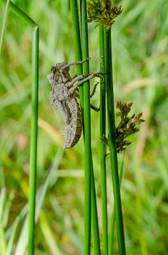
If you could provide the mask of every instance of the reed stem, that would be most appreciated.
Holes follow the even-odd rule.
[[[114,208],[112,213],[110,226],[109,241],[109,254],[113,254],[114,250],[113,251],[113,246],[115,238],[115,229],[116,223],[115,225],[116,221],[116,209],[114,204]],[[119,174],[120,186],[120,190],[121,188],[122,180],[123,176],[124,164],[124,158],[125,154],[123,154],[123,157],[121,166]]]
[[[100,245],[98,224],[98,220],[96,198],[96,194],[93,169],[93,164],[91,152],[91,134],[90,136],[91,129],[90,124],[91,126],[90,119],[90,91],[89,82],[80,87],[80,100],[82,107],[84,115],[84,132],[85,154],[85,217],[84,250],[84,254],[90,254],[91,238],[91,220],[92,222],[93,244],[94,254],[99,255],[100,253]],[[75,33],[75,53],[77,61],[82,59],[82,52],[83,54],[83,60],[87,59],[89,55],[88,44],[88,37],[86,9],[86,3],[81,3],[81,27],[79,24],[79,20],[77,0],[71,0],[71,5],[72,15]],[[89,71],[89,66],[88,61],[83,69],[80,64],[77,70],[78,74],[82,74],[82,68],[88,75]],[[84,43],[82,48],[81,38]],[[82,31],[80,37],[80,26]],[[85,92],[83,97],[83,89]],[[88,87],[85,89],[86,85]]]
[[[0,39],[0,56],[1,54],[2,48],[4,37],[6,25],[8,13],[9,8],[10,4],[10,0],[7,0],[6,2],[4,14],[2,21],[2,25]]]
[[[108,255],[108,224],[107,203],[107,194],[106,173],[106,147],[103,141],[103,139],[106,135],[106,105],[105,90],[105,86],[106,78],[100,85],[100,138],[101,138],[99,147],[100,155],[100,167],[101,185],[101,189],[102,209],[102,250],[103,254]],[[100,57],[101,59],[104,55],[104,31],[103,26],[100,26],[99,31],[99,35],[100,53]],[[105,73],[105,71],[104,62],[102,58],[102,61],[100,65],[100,71],[101,73]]]
[[[35,253],[35,225],[36,203],[36,194],[37,172],[37,151],[38,129],[38,98],[39,76],[39,28],[37,24],[24,12],[14,4],[15,3],[10,2],[10,6],[12,10],[28,24],[33,27],[32,51],[32,100],[31,98],[32,106],[31,131],[30,155],[30,162],[29,185],[29,195],[28,218],[28,254],[30,255],[34,255]]]
[[[111,30],[109,30],[104,33],[104,37],[105,59],[105,72],[107,76],[107,86],[106,90],[107,98],[107,108],[108,122],[109,136],[109,140],[110,156],[111,166],[112,182],[113,186],[114,202],[116,210],[117,232],[119,249],[119,253],[120,255],[124,255],[126,254],[124,233],[123,220],[121,201],[120,190],[120,186],[118,172],[118,163],[116,147],[115,136],[115,121],[114,104],[113,83],[113,78],[112,63],[111,34]]]
[[[85,145],[85,235],[84,250],[84,254],[90,254],[91,249],[90,236],[90,226],[86,225],[90,222],[90,208],[91,210],[92,227],[93,239],[93,248],[96,255],[100,255],[100,243],[98,229],[98,218],[97,214],[96,195],[94,179],[93,164],[92,158],[91,143],[91,130],[90,107],[90,85],[88,81],[84,86],[83,90],[84,92],[84,123]],[[86,1],[83,0],[81,4],[81,29],[82,49],[83,59],[89,58],[88,36],[87,15]],[[88,75],[89,71],[89,62],[83,63],[83,73]],[[91,209],[90,206],[90,197],[91,199]],[[91,196],[89,195],[91,191]]]
[[[32,71],[33,75],[32,88],[32,110],[31,131],[31,137],[30,158],[30,166],[29,187],[29,219],[28,224],[29,228],[28,235],[28,249],[29,255],[34,255],[35,253],[35,220],[36,198],[36,194],[37,172],[37,150],[38,128],[38,96],[39,64],[39,28],[35,27],[33,34],[33,38],[32,59]]]

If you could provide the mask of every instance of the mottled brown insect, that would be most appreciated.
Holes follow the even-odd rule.
[[[95,77],[99,77],[102,76],[98,73],[95,73],[71,77],[70,72],[70,66],[73,65],[83,63],[79,62],[68,64],[63,62],[57,64],[51,68],[51,72],[48,76],[48,78],[52,88],[51,98],[51,102],[61,113],[65,121],[66,125],[64,132],[64,137],[65,141],[64,146],[65,149],[73,147],[77,143],[81,136],[82,130],[82,114],[80,106],[78,102],[77,95],[77,91],[80,85],[89,80]],[[95,88],[92,90],[95,91]]]

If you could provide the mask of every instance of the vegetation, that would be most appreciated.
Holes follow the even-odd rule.
[[[142,118],[146,121],[141,124],[140,131],[129,138],[131,145],[126,148],[123,160],[123,153],[118,154],[120,177],[124,171],[122,179],[121,192],[125,234],[125,242],[127,255],[167,254],[168,245],[167,234],[168,199],[167,148],[168,117],[167,110],[168,105],[167,72],[167,44],[168,4],[166,0],[155,0],[149,3],[144,0],[138,2],[131,0],[124,0],[118,3],[122,6],[122,13],[116,18],[112,28],[113,75],[115,103],[119,101],[124,102],[133,102],[132,111],[136,114],[143,112]],[[83,139],[71,150],[63,151],[63,141],[62,132],[64,124],[60,115],[49,103],[50,88],[47,79],[50,68],[54,63],[63,61],[72,62],[77,59],[81,59],[79,47],[77,52],[77,43],[71,6],[73,1],[64,0],[52,1],[30,1],[15,0],[13,2],[38,24],[40,29],[39,96],[39,127],[37,169],[36,229],[35,254],[39,255],[48,254],[66,255],[82,254],[83,250],[84,237],[84,174],[83,170],[84,160]],[[1,27],[0,50],[1,54],[0,61],[0,130],[1,134],[0,147],[0,250],[2,255],[11,254],[21,255],[26,254],[27,240],[28,208],[30,128],[30,122],[32,115],[31,97],[32,71],[32,27],[27,25],[25,18],[20,19],[9,5],[9,1],[0,1],[0,8]],[[92,111],[90,121],[92,125],[92,156],[89,161],[93,160],[100,233],[100,250],[105,249],[107,255],[107,226],[112,230],[113,254],[118,254],[117,233],[118,226],[114,220],[117,216],[113,204],[111,171],[109,155],[104,162],[106,144],[101,141],[101,136],[106,135],[102,111],[99,113]],[[103,69],[102,53],[97,42],[104,43],[101,39],[103,28],[99,28],[99,24],[93,22],[88,24],[90,60],[90,72],[99,71],[99,65]],[[104,104],[104,92],[101,85],[91,100],[94,105]],[[71,69],[73,74],[82,72],[80,64],[76,69]],[[92,163],[90,175],[91,190],[93,186]],[[141,115],[131,116],[130,120],[137,116],[136,122],[140,123]],[[102,169],[107,169],[106,175],[100,174],[100,164]],[[98,255],[99,247],[92,253]],[[95,247],[95,238],[90,246]],[[108,216],[113,215],[112,220],[106,216],[108,210]],[[122,105],[118,102],[118,107],[121,111]],[[116,120],[120,129],[121,122]],[[107,175],[107,186],[104,184]],[[89,71],[86,65],[84,71]],[[85,95],[89,93],[86,87]],[[106,209],[106,199],[109,205]],[[127,127],[128,135],[131,130]],[[99,124],[103,125],[99,131]],[[91,230],[96,231],[93,225]]]

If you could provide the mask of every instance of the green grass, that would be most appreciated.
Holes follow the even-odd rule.
[[[123,5],[123,13],[116,21],[113,27],[113,60],[114,82],[116,99],[134,101],[133,109],[137,112],[144,111],[148,119],[137,136],[132,138],[133,143],[126,152],[124,164],[124,176],[121,189],[123,206],[124,221],[126,232],[127,255],[167,254],[167,225],[168,208],[167,203],[168,179],[167,168],[168,164],[167,155],[167,109],[168,105],[167,94],[167,28],[168,20],[167,15],[168,5],[166,0],[154,0],[149,4],[144,0],[137,2],[130,0],[124,0]],[[74,38],[74,33],[71,28],[72,24],[71,14],[68,8],[68,1],[42,1],[41,6],[37,0],[28,6],[28,15],[41,25],[40,61],[39,128],[39,146],[38,157],[38,178],[37,185],[40,198],[38,204],[39,211],[37,225],[36,254],[82,254],[83,227],[84,181],[82,169],[83,153],[82,148],[83,144],[82,139],[74,149],[63,153],[60,147],[63,123],[59,114],[48,104],[49,90],[49,85],[46,77],[52,64],[63,60],[74,61],[75,57],[72,47]],[[7,20],[0,60],[0,130],[1,134],[0,147],[0,246],[2,254],[23,254],[26,246],[25,232],[28,192],[29,148],[31,109],[31,82],[32,78],[31,55],[31,49],[32,41],[30,29],[22,21],[17,22],[14,14],[10,11]],[[98,160],[99,154],[99,113],[92,113],[92,138],[93,158],[98,198],[99,219],[101,219],[100,209],[101,205],[100,195],[101,191],[99,169],[100,161]],[[98,30],[93,24],[89,24],[90,46],[90,71],[98,71],[99,65]],[[113,202],[109,161],[107,157],[107,189],[109,206],[108,210],[111,215]],[[0,1],[0,18],[4,15],[4,3]],[[93,99],[95,104],[99,105],[99,89]],[[118,245],[113,246],[115,253]],[[100,235],[102,241],[102,233]]]
[[[119,250],[119,254],[121,254],[125,255],[126,253],[125,243],[124,230],[123,216],[122,211],[122,207],[120,191],[120,186],[118,170],[118,159],[116,146],[115,135],[115,111],[114,94],[113,89],[114,91],[113,78],[112,57],[112,51],[111,47],[112,43],[111,36],[111,31],[104,32],[104,48],[105,54],[104,53],[105,70],[106,74],[107,72],[106,83],[107,105],[108,124],[108,128],[109,146],[110,152],[111,170],[112,180],[114,199],[114,205],[116,213],[116,225],[118,241]]]
[[[99,141],[100,145],[99,144],[100,162],[100,167],[101,185],[101,189],[102,209],[102,252],[106,255],[108,254],[108,221],[107,200],[107,181],[106,156],[106,146],[102,141],[105,136],[106,138],[106,100],[105,87],[105,83],[103,80],[100,85],[100,138],[103,139]],[[102,26],[100,26],[99,31],[99,39],[100,57],[104,56],[104,30]],[[100,65],[100,72],[105,73],[105,65],[103,60]]]
[[[29,195],[28,218],[29,216],[28,223],[28,254],[31,255],[35,254],[35,230],[36,226],[35,222],[36,206],[37,208],[36,201],[36,194],[37,172],[37,152],[38,130],[38,107],[39,73],[39,28],[37,24],[24,12],[19,8],[12,2],[7,2],[2,29],[1,36],[1,43],[3,40],[5,31],[5,27],[7,12],[10,7],[18,16],[19,21],[21,17],[29,25],[34,27],[32,42],[32,92],[31,97],[32,107],[31,130],[31,136],[30,155],[30,159],[29,182]],[[2,47],[2,43],[0,44],[1,49]]]
[[[91,137],[90,132],[91,134],[90,113],[90,89],[88,81],[84,86],[80,87],[80,98],[81,108],[83,112],[84,132],[85,162],[85,225],[84,250],[84,254],[90,254],[91,234],[92,229],[93,245],[93,249],[95,254],[100,254],[100,243],[99,236],[98,217],[97,212],[96,193],[93,168],[93,163],[91,149]],[[71,1],[72,18],[74,26],[75,34],[75,42],[76,48],[75,46],[76,59],[77,61],[82,60],[89,58],[88,41],[88,34],[86,22],[87,18],[86,9],[86,2],[83,2],[81,6],[81,17],[79,17],[79,9],[76,1]],[[86,73],[89,73],[89,66],[87,62],[85,67],[84,63],[82,69],[81,64],[78,68],[78,74],[80,75],[83,73],[82,70],[83,69],[84,73],[86,68]]]

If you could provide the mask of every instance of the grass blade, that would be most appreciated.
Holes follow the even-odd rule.
[[[109,241],[109,254],[113,254],[114,251],[113,250],[114,239],[115,231],[116,215],[116,209],[114,204],[113,214],[112,212],[112,214],[110,226]],[[125,154],[124,152],[122,161],[119,175],[120,183],[120,187],[121,189],[122,178],[123,178],[124,162],[124,158]]]
[[[31,137],[30,158],[30,167],[29,188],[29,221],[28,225],[29,225],[28,247],[29,255],[33,255],[34,253],[35,239],[35,215],[36,193],[36,186],[37,180],[36,182],[37,168],[37,147],[38,125],[38,90],[39,68],[39,29],[37,26],[34,30],[33,37],[33,42],[32,57],[33,61],[32,65],[33,71],[32,95],[32,111],[31,132]]]
[[[101,139],[99,147],[100,155],[100,165],[101,185],[101,189],[102,209],[102,244],[103,254],[108,255],[108,224],[107,203],[107,194],[106,173],[106,145],[102,142],[104,137],[106,136],[106,108],[105,87],[105,81],[103,81],[100,86],[100,137]],[[104,54],[104,30],[102,26],[100,26],[99,31],[100,54],[100,59]],[[103,60],[100,66],[100,72],[103,73],[105,72],[104,67],[104,63]]]
[[[85,233],[84,250],[84,254],[90,254],[90,242],[91,236],[90,238],[91,227],[90,229],[91,218],[92,216],[92,224],[94,248],[95,254],[100,254],[100,243],[99,239],[98,220],[97,210],[95,185],[94,181],[93,164],[91,152],[91,146],[90,142],[91,136],[89,139],[88,134],[90,137],[90,91],[89,84],[86,85],[89,86],[85,89],[86,83],[84,86],[85,93],[84,97],[85,102],[84,106],[87,111],[84,110],[84,126],[85,126],[84,130],[85,152],[85,210]],[[82,59],[82,49],[80,35],[80,31],[78,11],[78,6],[76,0],[71,0],[71,5],[72,15],[75,33],[75,52],[77,61]],[[87,58],[89,54],[88,49],[88,41],[87,22],[86,11],[86,3],[83,3],[81,7],[82,11],[82,20],[81,24],[82,32],[82,38],[84,43],[83,48],[83,59]],[[81,86],[80,91],[80,101],[83,108],[83,89]],[[78,74],[82,74],[82,65],[77,65],[79,66],[77,70]],[[86,62],[85,68],[85,72],[88,73],[90,68]],[[87,129],[87,139],[85,134],[85,127]],[[88,140],[86,144],[86,139]],[[88,117],[88,119],[85,118]]]
[[[117,228],[117,232],[119,248],[119,254],[124,255],[126,254],[125,243],[124,232],[123,223],[122,208],[121,204],[120,187],[118,171],[118,163],[116,147],[115,136],[115,120],[114,105],[113,84],[113,79],[112,74],[113,76],[112,65],[112,59],[111,38],[111,30],[107,30],[104,34],[105,57],[105,72],[107,75],[107,86],[106,90],[107,94],[107,109],[108,117],[109,139],[110,156],[111,164],[111,168],[112,180],[113,188],[114,200],[116,211]]]
[[[5,31],[7,20],[8,12],[9,8],[10,0],[7,0],[5,8],[4,15],[2,22],[2,26],[0,38],[0,56],[1,54],[2,48],[4,37]]]

